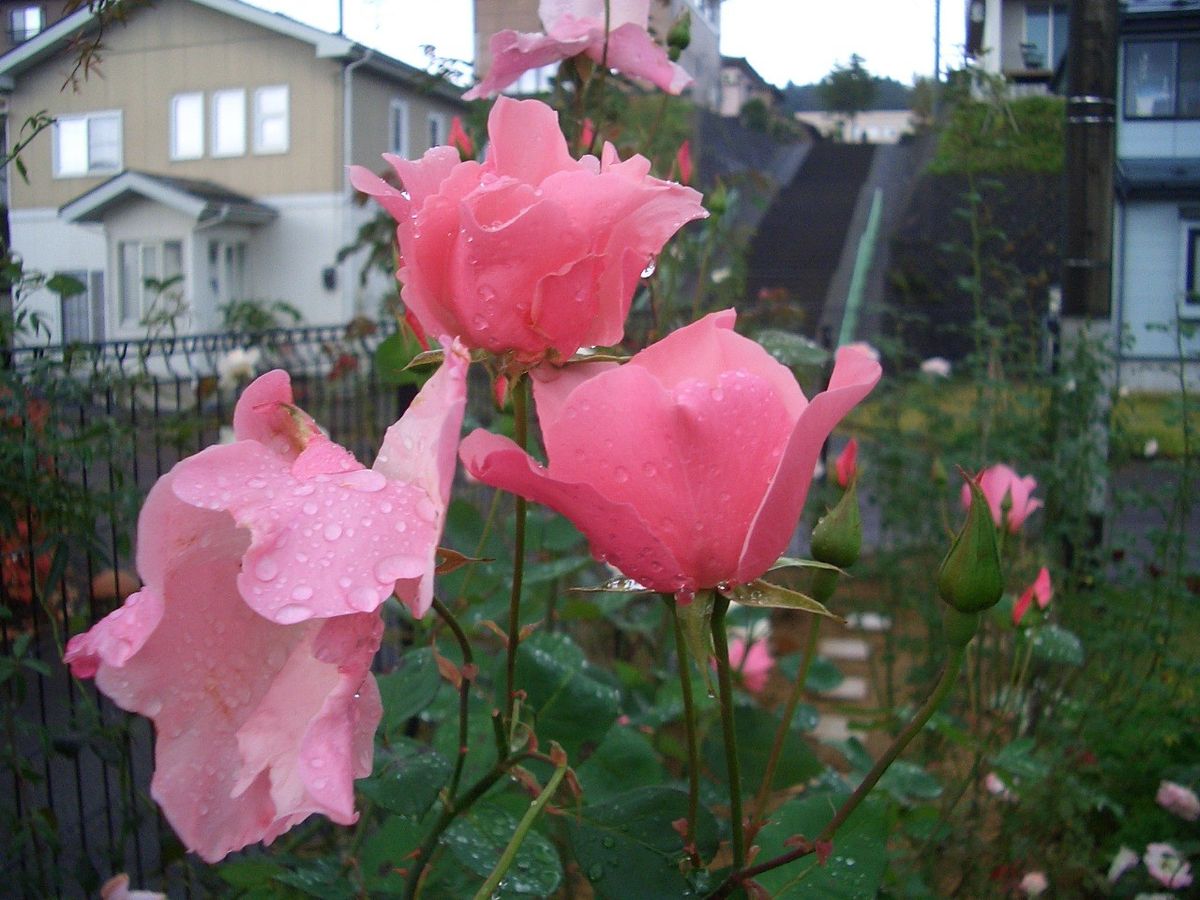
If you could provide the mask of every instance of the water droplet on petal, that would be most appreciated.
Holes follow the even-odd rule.
[[[302,512],[306,515],[311,516],[316,514],[319,509],[318,504],[312,501],[307,501],[302,506]]]
[[[330,523],[325,526],[323,533],[324,538],[329,541],[336,541],[342,536],[342,527],[336,523]]]
[[[371,469],[362,469],[342,474],[339,478],[340,483],[344,486],[357,491],[370,493],[380,491],[387,485],[387,478],[381,473]]]
[[[621,483],[627,482],[629,478],[629,473],[623,466],[617,466],[613,472],[613,476],[616,482]]]
[[[313,589],[306,585],[299,585],[292,590],[291,595],[292,600],[303,601],[310,599],[313,595]]]
[[[395,555],[386,558],[377,563],[374,570],[375,577],[382,583],[389,584],[399,579],[417,577],[423,573],[424,566],[421,560],[412,556]]]
[[[278,565],[272,557],[263,557],[257,561],[254,567],[254,573],[260,580],[269,581],[277,577],[279,573],[279,569]]]
[[[416,510],[418,515],[427,522],[432,522],[436,521],[437,515],[437,508],[431,500],[426,497],[421,497],[416,504]]]
[[[277,610],[274,617],[276,621],[282,624],[294,624],[305,620],[311,618],[312,614],[312,610],[305,606],[298,604],[288,604]]]
[[[648,278],[654,274],[656,270],[656,258],[651,257],[639,276],[643,278]]]
[[[365,586],[360,586],[350,591],[347,597],[348,601],[352,607],[358,610],[366,612],[372,611],[378,606],[379,602],[378,593],[376,589]]]

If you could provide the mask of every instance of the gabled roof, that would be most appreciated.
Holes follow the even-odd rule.
[[[417,88],[435,93],[452,101],[460,99],[462,91],[446,81],[371,48],[366,47],[340,34],[333,34],[278,13],[267,11],[238,0],[186,0],[197,5],[244,21],[312,46],[316,59],[363,60],[365,66],[386,76],[406,81]],[[46,59],[62,51],[72,39],[98,26],[99,14],[85,6],[55,23],[34,37],[0,56],[0,91],[12,91],[15,77]]]
[[[278,214],[275,209],[210,181],[165,176],[132,170],[126,170],[85,193],[61,208],[58,213],[65,221],[73,223],[99,223],[113,207],[130,199],[138,198],[155,201],[195,219],[201,226],[222,223],[260,225],[275,219]]]

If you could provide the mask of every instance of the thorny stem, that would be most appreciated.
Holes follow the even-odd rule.
[[[524,814],[495,868],[484,883],[475,894],[474,900],[486,900],[491,897],[515,859],[521,845],[535,821],[557,789],[567,771],[567,758],[563,755],[545,787]]]
[[[693,700],[690,667],[690,656],[686,648],[674,597],[669,594],[661,594],[671,614],[684,710],[688,760],[688,809],[684,841],[693,863],[698,866],[700,862],[696,849],[695,834],[698,806],[699,784],[699,760],[695,710]]]
[[[766,804],[785,740],[790,731],[792,720],[799,701],[803,694],[808,674],[817,649],[820,630],[820,618],[812,615],[809,619],[809,626],[805,654],[776,731],[760,787],[756,796],[750,820],[752,826],[763,820]]]
[[[464,673],[460,683],[459,722],[459,739],[454,770],[447,789],[447,795],[452,801],[459,785],[468,750],[469,704],[472,679]],[[473,656],[468,638],[450,609],[439,598],[433,597],[433,608],[450,629],[458,642],[462,653],[464,667],[473,666]]]
[[[816,851],[819,845],[828,844],[840,828],[872,790],[885,772],[921,730],[940,706],[955,684],[964,658],[965,648],[952,648],[936,687],[912,719],[897,736],[851,795],[842,805],[814,841],[799,838],[791,851],[754,866],[744,868],[735,858],[734,870],[706,900],[713,900],[728,897],[741,885],[758,875],[799,859]]]
[[[711,623],[719,682],[721,718],[729,785],[733,864],[735,871],[741,869],[745,863],[744,829],[740,777],[734,721],[732,676],[729,657],[725,620],[730,601],[718,592],[715,597]]]
[[[507,636],[508,640],[506,662],[506,703],[509,714],[509,736],[510,742],[515,732],[517,714],[515,691],[515,676],[516,656],[520,638],[520,606],[524,565],[527,500],[518,495],[515,500],[514,552]],[[528,435],[528,393],[526,376],[520,375],[512,387],[516,443],[522,450],[526,450]]]

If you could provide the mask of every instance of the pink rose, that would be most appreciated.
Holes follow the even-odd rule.
[[[1152,877],[1167,888],[1187,888],[1193,881],[1190,866],[1173,846],[1165,843],[1153,843],[1148,845],[1143,856],[1143,862]]]
[[[857,456],[858,446],[856,438],[851,438],[838,456],[835,462],[835,479],[840,488],[846,489],[857,472]]]
[[[542,467],[506,438],[477,430],[465,439],[459,451],[468,471],[481,481],[543,503],[571,519],[588,538],[594,554],[654,591],[680,593],[685,600],[697,589],[752,582],[774,563],[792,536],[822,444],[838,421],[873,388],[881,374],[880,366],[858,348],[842,348],[827,391],[807,401],[789,370],[772,359],[758,344],[733,333],[734,311],[714,313],[646,348],[623,366],[596,362],[544,374],[533,386],[549,467]]]
[[[1049,884],[1045,874],[1039,871],[1033,871],[1026,874],[1021,880],[1019,884],[1019,888],[1026,896],[1033,897],[1039,896],[1048,889]]]
[[[1007,514],[1007,527],[1009,532],[1016,533],[1021,527],[1028,515],[1043,506],[1042,501],[1031,496],[1038,483],[1032,476],[1021,477],[1007,465],[997,464],[985,470],[979,477],[979,483],[987,500],[994,520],[999,529],[1005,526],[1004,506],[1006,501],[1012,505]],[[964,484],[961,495],[963,507],[969,507],[970,495],[968,486]]]
[[[764,690],[768,682],[770,673],[775,666],[775,659],[771,654],[766,640],[757,640],[750,643],[747,650],[747,640],[740,637],[733,637],[728,643],[730,667],[740,671],[745,688],[752,693],[759,694]]]
[[[1048,568],[1042,567],[1033,583],[1027,587],[1014,606],[1012,614],[1014,627],[1019,624],[1035,600],[1040,609],[1045,609],[1054,595]]]
[[[1195,792],[1186,787],[1173,782],[1161,781],[1156,796],[1156,802],[1165,809],[1175,815],[1187,821],[1197,821],[1200,817],[1200,800]]]
[[[371,771],[374,733],[382,711],[371,666],[384,626],[377,608],[395,590],[419,615],[426,605],[465,399],[465,360],[456,348],[387,435],[375,469],[364,469],[293,406],[288,375],[270,371],[245,389],[234,415],[236,443],[210,448],[181,462],[154,485],[138,520],[137,564],[145,586],[87,632],[70,638],[64,657],[77,677],[95,677],[99,689],[124,709],[153,718],[158,736],[151,793],[186,846],[211,863],[255,841],[269,842],[316,811],[343,825],[355,822],[352,781]]]
[[[680,144],[676,154],[675,161],[678,172],[680,182],[684,184],[691,184],[693,173],[693,165],[690,146],[690,140],[686,139]]]
[[[509,29],[493,34],[489,43],[491,66],[485,78],[463,96],[469,101],[492,96],[515,82],[522,73],[583,54],[597,63],[630,76],[643,79],[671,94],[679,94],[694,80],[682,67],[670,61],[665,49],[648,35],[649,0],[540,0],[538,12],[546,33],[522,33]]]
[[[570,156],[554,110],[540,102],[499,99],[489,117],[490,148],[485,162],[460,162],[453,147],[433,148],[417,163],[385,154],[405,185],[403,193],[362,167],[352,167],[351,178],[355,188],[374,197],[398,222],[403,300],[426,333],[458,335],[469,346],[500,354],[512,351],[524,362],[536,362],[546,357],[566,359],[583,345],[613,345],[623,338],[625,319],[642,271],[683,223],[707,215],[695,190],[648,176],[650,162],[638,154],[623,162],[607,143],[599,160],[589,155],[577,161]]]

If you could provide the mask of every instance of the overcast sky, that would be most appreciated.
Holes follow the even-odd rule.
[[[914,74],[930,75],[934,64],[935,0],[723,0],[721,53],[746,58],[765,79],[782,87],[790,80],[799,83],[816,82],[838,62],[844,63],[857,51],[871,72],[909,83]],[[343,0],[347,36],[415,65],[424,66],[423,44],[435,44],[439,55],[469,60],[473,55],[472,0]],[[291,16],[332,31],[336,29],[338,0],[253,0],[259,6]],[[942,67],[960,63],[964,26],[964,0],[942,0]]]

